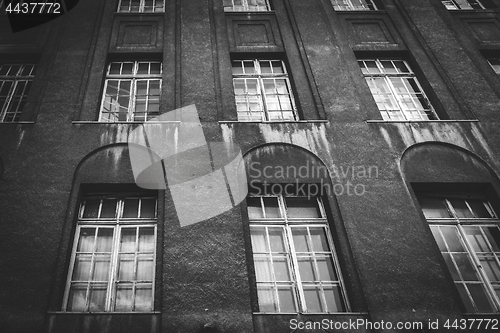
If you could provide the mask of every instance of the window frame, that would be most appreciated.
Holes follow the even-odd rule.
[[[486,59],[488,63],[489,64],[496,75],[500,75],[500,57],[488,57]],[[492,63],[492,59],[495,63],[495,64]]]
[[[300,120],[295,99],[294,89],[293,89],[287,65],[284,60],[277,58],[249,58],[241,59],[231,59],[231,61],[233,92],[235,97],[236,111],[239,122],[281,122],[285,121],[290,122],[294,122]],[[291,106],[291,110],[269,110],[267,103],[267,96],[272,94],[265,94],[264,81],[271,79],[280,79],[284,80],[288,94],[282,96],[287,96]],[[257,81],[257,94],[251,95],[246,92],[241,95],[237,95],[235,85],[236,80],[245,80],[245,87],[247,86],[246,81],[254,79]],[[253,111],[248,110],[238,111],[238,97],[245,97],[247,108],[250,109],[248,96],[257,97],[261,110]],[[253,74],[235,74],[233,70],[235,62],[241,62],[242,69],[244,66],[244,62],[252,62],[256,72]],[[261,63],[267,61],[271,63],[280,61],[283,73],[262,73],[261,67]],[[279,113],[283,116],[283,111],[292,113],[293,119],[271,119],[270,113]],[[239,114],[246,114],[250,120],[241,120]],[[261,117],[257,120],[251,117],[256,113],[260,113]],[[279,93],[275,96],[281,96]]]
[[[384,121],[427,121],[440,120],[435,109],[418,79],[417,75],[412,69],[408,61],[401,58],[389,58],[359,57],[357,61],[363,76],[369,88],[371,94]],[[417,99],[422,106],[419,98],[413,96],[421,95],[424,101],[429,105],[429,109],[424,108],[420,109],[408,110],[404,108],[403,94],[398,93],[398,91],[393,85],[392,78],[410,79],[414,82],[418,91],[414,90],[411,92],[405,83],[406,93],[412,97],[412,102]],[[389,89],[391,100],[398,108],[390,110],[387,109],[381,110],[378,105],[375,95],[371,89],[370,80],[375,81],[376,78],[383,78],[385,84]],[[387,73],[381,63],[382,61],[403,62],[408,72]],[[368,68],[364,63],[369,61],[374,61],[379,72],[377,73],[364,73],[363,70]],[[421,119],[414,119],[407,114],[418,114]],[[399,116],[395,119],[391,118],[391,114]],[[364,67],[360,66],[362,62]],[[394,68],[398,68],[395,64]]]
[[[500,298],[494,288],[494,284],[500,286],[500,280],[492,282],[486,272],[477,252],[489,254],[500,268],[500,252],[492,251],[494,250],[489,239],[487,246],[492,252],[476,251],[467,237],[466,228],[473,228],[480,231],[482,236],[486,239],[483,228],[496,228],[500,231],[500,220],[493,207],[490,200],[478,195],[461,195],[446,193],[417,193],[417,197],[422,211],[436,242],[438,242],[432,230],[437,229],[442,240],[446,242],[444,245],[448,251],[444,252],[439,248],[445,262],[444,253],[448,254],[458,276],[459,280],[455,279],[451,270],[447,265],[455,285],[460,284],[467,295],[469,306],[463,298],[463,294],[456,287],[463,305],[467,312],[467,307],[473,306],[473,311],[468,313],[476,314],[479,313],[500,313]],[[461,255],[462,251],[451,251],[450,246],[441,229],[444,227],[454,227],[460,244],[464,249],[471,265],[479,280],[475,280],[465,279],[455,259],[452,255],[457,252]],[[473,213],[473,209],[470,204],[470,200],[480,200],[491,217],[487,218],[474,216],[472,217],[460,217],[452,203],[451,200],[464,200],[469,212]],[[450,217],[426,217],[419,199],[423,197],[431,197],[441,199]],[[478,307],[467,285],[470,284],[481,285],[486,292],[487,300],[493,309],[493,312],[483,312],[479,311]]]
[[[460,4],[455,0],[441,0],[442,4],[444,5],[447,10],[483,10],[488,8],[479,0],[465,0],[467,4]],[[467,6],[470,8],[463,8],[460,6]],[[479,8],[474,8],[474,6],[478,7]]]
[[[308,198],[308,196],[288,195],[279,194],[273,195],[269,194],[259,195],[249,193],[247,198],[260,198],[261,206],[265,213],[265,207],[264,198],[277,198],[280,218],[273,217],[269,218],[265,217],[254,219],[248,213],[250,240],[252,229],[263,229],[268,237],[264,238],[269,242],[269,228],[281,228],[283,237],[282,239],[285,252],[281,254],[288,262],[289,281],[287,285],[292,288],[295,312],[281,311],[280,298],[276,293],[280,285],[285,286],[285,282],[276,279],[273,273],[275,269],[273,260],[276,255],[269,246],[267,254],[256,251],[253,247],[253,241],[251,241],[252,262],[254,270],[256,269],[255,263],[258,256],[270,259],[269,264],[272,281],[259,282],[255,274],[255,286],[257,294],[258,313],[271,314],[297,313],[314,314],[348,313],[352,310],[347,296],[347,292],[333,238],[325,208],[321,197],[314,197],[321,216],[317,218],[289,217],[286,210],[285,198]],[[316,275],[319,271],[317,258],[330,258],[334,274],[337,276],[337,280],[318,280],[313,282],[309,281],[303,282],[299,269],[299,259],[302,252],[296,251],[292,230],[296,228],[307,228],[308,240],[312,241],[310,228],[321,228],[326,236],[329,251],[320,251],[312,250],[301,256],[311,258],[314,265],[313,271]],[[328,308],[324,287],[338,288],[340,299],[335,299],[336,303],[341,301],[344,311],[307,311],[307,305],[303,286],[320,288],[320,306]],[[274,285],[273,292],[276,303],[276,311],[262,311],[258,296],[259,284]],[[247,213],[248,211],[248,200],[247,202]]]
[[[148,14],[163,13],[165,12],[165,1],[167,0],[149,0],[147,1],[152,1],[153,5],[152,7],[152,11],[145,11],[146,7],[147,8],[145,4],[146,0],[140,0],[138,11],[132,11],[132,1],[134,0],[119,0],[118,2],[117,13],[140,13],[144,14],[144,13]],[[123,11],[121,10],[122,6],[122,3],[126,1],[130,2],[129,3],[127,11]],[[161,8],[162,9],[158,11],[154,10],[157,8],[156,6],[157,1],[161,1],[163,4]]]
[[[352,0],[331,0],[332,6],[333,6],[335,11],[375,11],[384,9],[379,7],[374,0],[358,0],[356,1],[363,2],[365,3],[360,5],[362,6],[355,5]],[[343,3],[344,4],[339,4],[339,3]]]
[[[269,12],[273,10],[271,4],[271,0],[264,0],[265,4],[265,9],[260,9],[252,10],[248,9],[250,8],[249,2],[254,1],[259,1],[257,0],[240,0],[242,4],[243,5],[236,5],[234,4],[234,0],[223,0],[223,6],[224,12]],[[224,4],[225,1],[231,1],[232,5],[231,7]],[[243,7],[240,9],[234,9],[238,7]],[[255,6],[253,7],[257,6],[259,5],[253,5]]]
[[[25,107],[12,111],[11,107],[15,105],[16,98],[19,98],[17,108],[22,103],[26,104],[27,99],[29,98],[29,94],[32,87],[36,72],[39,64],[32,61],[25,61],[21,62],[13,61],[8,61],[0,63],[0,94],[6,82],[12,82],[11,86],[7,92],[5,100],[0,106],[0,123],[15,123],[20,121]],[[19,66],[19,68],[14,75],[2,75],[1,72],[3,66]],[[33,66],[27,75],[22,75],[24,70],[28,66]],[[24,87],[21,88],[22,90],[21,94],[16,94],[21,83],[25,83]],[[13,114],[12,119],[13,120],[5,121],[9,114]],[[9,69],[7,73],[11,70]]]
[[[64,291],[62,311],[70,313],[84,313],[101,312],[112,313],[116,312],[139,313],[149,313],[154,311],[155,303],[157,258],[158,234],[158,200],[157,196],[137,194],[125,195],[87,195],[80,202],[77,214],[78,215],[73,242],[69,268]],[[98,251],[83,252],[90,255],[91,263],[88,280],[74,281],[73,277],[81,232],[83,228],[95,229],[93,248],[97,243],[97,236],[100,229],[113,229],[108,277],[106,288],[104,310],[92,311],[90,307],[90,294],[93,283],[102,285],[104,281],[91,280],[95,268],[92,264],[97,256]],[[153,228],[153,239],[154,243],[152,249],[152,264],[153,262],[151,281],[140,280],[118,281],[119,258],[120,250],[120,241],[123,229],[136,229],[135,239],[134,262],[133,276],[137,269],[136,262],[140,256],[138,247],[139,232],[140,228]],[[151,288],[150,310],[145,311],[135,310],[115,310],[116,304],[116,293],[119,283],[132,284],[132,307],[135,308],[135,292],[137,284],[149,284]],[[155,200],[154,217],[136,217],[130,218],[123,217],[124,201],[128,199]],[[70,295],[73,283],[86,283],[85,310],[69,310]],[[102,204],[105,199],[117,200],[115,214],[115,218],[101,218]],[[83,218],[86,200],[92,200],[99,199],[98,217],[93,218]],[[141,212],[141,202],[138,207],[139,216]]]
[[[143,60],[131,60],[127,61],[112,61],[108,63],[104,81],[104,85],[103,89],[98,118],[98,122],[110,123],[125,122],[144,122],[152,118],[160,115],[160,105],[162,86],[163,65],[161,61]],[[118,81],[119,87],[122,82],[130,81],[130,88],[128,98],[128,103],[126,120],[120,120],[120,112],[103,112],[106,99],[108,86],[110,81]],[[146,105],[145,111],[143,112],[144,119],[140,120],[136,120],[136,109],[138,97],[137,92],[137,83],[147,81],[147,95],[144,95],[146,99],[145,101]],[[160,64],[160,72],[156,74],[138,74],[138,68],[140,63],[156,64]],[[123,65],[129,63],[133,63],[133,69],[132,74],[110,74],[111,66],[114,64],[120,64],[120,71],[123,67]],[[157,113],[153,112],[148,112],[147,105],[151,96],[157,96],[158,100],[158,109]],[[158,95],[153,95],[149,94],[149,86],[152,81],[159,81]],[[110,111],[114,108],[121,108],[120,104],[114,104],[110,103]],[[108,118],[104,118],[104,114],[108,115]],[[114,121],[112,118],[119,118]]]

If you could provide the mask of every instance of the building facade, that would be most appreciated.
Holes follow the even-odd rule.
[[[181,333],[210,332],[492,332],[500,328],[500,115],[500,0],[182,0],[86,0],[56,20],[12,34],[6,14],[0,14],[0,330],[4,332],[177,332]],[[134,151],[134,140],[140,137],[150,149]]]

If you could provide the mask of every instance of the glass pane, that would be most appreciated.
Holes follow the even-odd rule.
[[[487,297],[487,293],[482,284],[468,284],[467,286],[479,312],[494,312],[494,308],[488,296]]]
[[[264,197],[263,199],[264,203],[265,211],[266,218],[277,218],[281,217],[280,211],[279,210],[278,201],[277,197]]]
[[[304,294],[306,302],[307,310],[308,313],[315,312],[322,312],[322,309],[320,297],[320,292],[319,288],[311,287],[304,287]]]
[[[121,281],[130,281],[134,280],[134,257],[130,255],[121,255],[119,260],[118,275],[118,280]]]
[[[122,70],[122,74],[132,74],[133,72],[134,63],[123,63]]]
[[[317,252],[329,252],[330,250],[325,232],[326,231],[324,228],[318,227],[313,227],[309,228],[310,233],[312,242],[313,250]]]
[[[317,203],[316,198],[287,197],[286,200],[287,209],[288,217],[293,218],[316,218],[321,217],[319,209]]]
[[[118,285],[116,291],[115,311],[132,311],[133,307],[132,300],[132,286],[128,286]]]
[[[488,246],[488,243],[486,239],[483,235],[480,227],[464,227],[464,229],[467,239],[472,246],[475,252],[489,252],[490,250]]]
[[[488,278],[491,282],[500,282],[500,267],[494,256],[483,256],[485,257],[480,257],[479,259]]]
[[[85,200],[85,204],[83,214],[83,218],[96,218],[98,217],[98,213],[100,201],[99,199],[93,199],[89,200]]]
[[[263,214],[262,208],[261,206],[260,197],[247,197],[247,204],[249,219],[259,219],[264,217]]]
[[[88,281],[90,277],[91,260],[91,256],[87,255],[77,255],[75,259],[75,260],[72,279],[74,281]]]
[[[135,228],[123,228],[121,234],[120,248],[120,252],[135,252],[136,230]]]
[[[251,236],[253,252],[256,253],[268,252],[268,248],[266,240],[266,230],[263,226],[258,228],[252,227],[251,230]]]
[[[117,200],[115,199],[104,199],[102,203],[101,216],[99,217],[104,218],[115,218],[116,216],[116,206]]]
[[[302,281],[316,281],[317,279],[315,275],[314,262],[312,258],[312,257],[297,257],[300,275]]]
[[[340,287],[336,286],[331,287],[327,286],[328,287],[324,287],[324,292],[326,303],[328,308],[327,311],[330,312],[344,312],[345,310],[344,304],[341,296]]]
[[[80,236],[79,243],[77,247],[77,252],[93,252],[94,246],[94,240],[95,236],[96,228],[81,228],[80,231]]]
[[[137,218],[138,216],[138,211],[139,199],[125,199],[124,202],[123,217],[126,218]]]
[[[479,279],[467,254],[452,254],[453,258],[454,258],[460,272],[461,272],[462,276],[465,281],[479,281]]]
[[[263,257],[259,256],[259,257],[254,256],[254,261],[256,277],[257,282],[268,282],[273,280],[271,274],[270,265],[270,261],[268,257]]]
[[[442,253],[444,259],[446,263],[454,281],[460,281],[461,279],[456,267],[449,253]]]
[[[431,231],[438,245],[441,252],[446,252],[448,251],[446,247],[446,245],[443,239],[439,230],[440,230],[440,228],[435,226],[431,226]]]
[[[152,288],[149,286],[142,286],[136,288],[135,309],[135,311],[145,312],[146,311],[152,311]]]
[[[307,240],[307,228],[292,228],[293,241],[294,243],[296,253],[297,252],[308,252],[310,251],[309,246]]]
[[[278,286],[278,293],[280,309],[280,312],[296,312],[293,291],[291,287],[284,287],[280,286],[279,288]]]
[[[471,313],[475,312],[475,310],[470,298],[463,284],[456,284],[456,286],[457,288],[463,303],[466,309],[466,312]]]
[[[269,229],[268,227],[269,239],[271,248],[271,252],[278,252],[282,253],[285,252],[284,242],[283,235],[283,228],[276,228],[270,227]]]
[[[109,279],[110,257],[106,255],[107,256],[96,256],[94,260],[94,268],[92,281],[106,281]]]
[[[156,199],[142,199],[141,202],[141,217],[144,218],[155,218],[156,216]]]
[[[450,201],[457,215],[457,217],[462,218],[472,218],[474,217],[469,209],[466,204],[464,199],[452,199],[448,200]]]
[[[111,252],[113,237],[113,229],[109,228],[100,228],[98,232],[98,234],[96,242],[96,252]]]
[[[139,252],[154,252],[155,248],[154,232],[154,228],[140,228],[139,231]]]
[[[140,281],[152,281],[153,279],[153,273],[154,266],[153,259],[151,258],[146,259],[146,258],[142,259],[142,258],[138,260],[137,273],[137,280]]]
[[[316,259],[320,277],[319,279],[322,281],[336,281],[339,279],[338,278],[334,269],[333,265],[333,261],[331,257],[317,257]]]
[[[456,227],[452,226],[441,226],[440,229],[443,235],[448,247],[450,252],[466,252],[461,242],[457,233],[458,232]]]
[[[497,227],[487,227],[482,229],[489,241],[490,245],[495,252],[500,252],[500,229]]]
[[[84,286],[72,286],[72,287],[70,291],[68,303],[67,308],[68,311],[85,311],[86,309],[86,287]]]
[[[259,308],[260,312],[277,312],[277,302],[276,297],[273,291],[270,287],[265,287],[261,286],[259,287],[258,288],[258,294]]]
[[[472,210],[475,217],[480,218],[491,218],[493,217],[490,213],[485,206],[485,202],[484,202],[480,200],[467,200],[468,203]]]
[[[436,218],[447,218],[451,217],[446,207],[444,199],[438,198],[419,196],[418,199],[424,215],[427,219]]]
[[[106,286],[100,285],[96,285],[98,286],[91,286],[89,291],[90,293],[90,299],[89,310],[92,311],[104,311],[105,307],[106,290]]]
[[[286,258],[279,258],[274,257],[273,260],[274,266],[274,270],[276,281],[291,281],[289,273],[288,262]]]

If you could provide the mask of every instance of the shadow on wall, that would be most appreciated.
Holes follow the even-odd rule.
[[[2,179],[4,171],[4,167],[2,158],[0,156],[0,180]]]

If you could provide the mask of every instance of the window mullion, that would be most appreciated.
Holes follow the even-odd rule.
[[[113,311],[113,304],[115,304],[115,299],[114,301],[116,290],[117,279],[118,269],[118,260],[119,242],[121,235],[121,226],[117,223],[113,228],[113,242],[111,255],[110,262],[111,264],[110,275],[107,288],[107,292],[106,303],[105,307],[107,311]],[[122,202],[118,201],[118,205]]]
[[[131,84],[129,105],[127,115],[127,121],[133,121],[134,119],[134,113],[136,105],[136,92],[137,80],[135,77],[131,79]]]
[[[292,264],[292,273],[295,277],[295,284],[294,293],[297,297],[297,305],[299,312],[306,312],[307,310],[303,288],[299,270],[298,261],[294,244],[291,227],[287,221],[284,228],[286,236],[288,241],[287,242],[289,249],[289,253]]]
[[[393,77],[386,74],[385,76],[384,74],[384,78],[390,90],[392,95],[393,95],[394,99],[397,104],[400,113],[405,120],[408,120],[406,115],[404,111],[403,110],[402,103],[401,103],[399,94],[396,91],[390,78]]]

